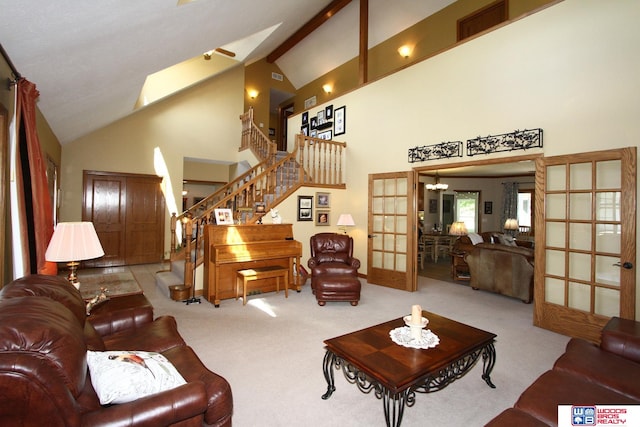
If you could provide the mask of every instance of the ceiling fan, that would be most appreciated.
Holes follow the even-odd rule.
[[[203,56],[205,60],[210,60],[214,51],[215,52],[234,58],[237,55],[233,52],[222,48],[217,48],[215,49],[204,53]]]

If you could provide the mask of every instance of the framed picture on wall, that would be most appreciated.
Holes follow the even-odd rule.
[[[309,112],[307,111],[306,111],[302,113],[302,124],[307,126],[309,117]]]
[[[331,120],[333,117],[333,105],[328,105],[330,106],[325,107],[325,119],[327,120]]]
[[[485,202],[484,203],[484,214],[492,214],[492,201],[487,201]]]
[[[305,136],[309,136],[309,125],[307,124],[305,124],[301,126],[301,133]]]
[[[342,106],[342,107],[335,109],[333,113],[334,115],[334,135],[340,135],[346,133],[346,106]]]
[[[330,193],[321,192],[317,192],[316,195],[316,206],[318,209],[329,208],[330,206]]]
[[[329,226],[330,224],[330,211],[328,210],[319,210],[317,211],[316,212],[316,220],[315,225],[320,226]]]
[[[298,212],[297,221],[313,221],[313,215],[312,206],[313,196],[298,196]]]
[[[317,137],[324,140],[331,140],[332,138],[332,132],[331,130],[327,130],[318,133]]]
[[[429,199],[429,213],[438,213],[438,200],[436,199]]]

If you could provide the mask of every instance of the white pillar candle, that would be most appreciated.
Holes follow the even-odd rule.
[[[411,324],[416,325],[421,325],[422,323],[422,309],[420,305],[413,305],[412,307],[411,320]]]

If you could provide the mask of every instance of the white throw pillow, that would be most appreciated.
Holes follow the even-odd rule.
[[[186,383],[184,379],[171,363],[161,354],[152,352],[134,351],[107,351],[103,352],[87,351],[87,361],[92,383],[102,405],[124,403],[143,397],[173,388]]]
[[[468,236],[471,241],[472,244],[475,245],[483,242],[483,237],[476,233],[469,233]]]

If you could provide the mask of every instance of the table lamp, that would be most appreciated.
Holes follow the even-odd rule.
[[[104,251],[101,245],[94,227],[91,222],[62,222],[57,224],[52,237],[45,254],[45,260],[53,262],[66,262],[69,269],[68,281],[78,289],[80,285],[77,279],[77,271],[80,261],[97,258],[104,255]]]
[[[461,221],[457,221],[457,222],[452,223],[449,230],[449,234],[451,235],[460,236],[468,234],[465,223]]]
[[[339,218],[338,219],[337,224],[344,233],[345,234],[347,234],[347,227],[350,226],[355,226],[355,223],[351,215],[352,214],[340,214]]]
[[[513,218],[509,218],[505,220],[504,228],[510,236],[515,236],[515,231],[518,230],[518,223],[517,219]]]

